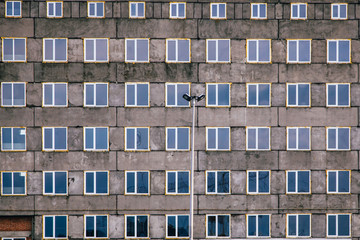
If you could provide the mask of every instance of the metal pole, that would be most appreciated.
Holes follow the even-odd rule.
[[[197,99],[193,98],[193,102],[192,106],[193,110],[192,131],[192,139],[191,158],[191,177],[190,182],[191,180],[190,191],[190,240],[193,240],[193,207],[194,189],[194,158],[195,150],[194,152],[195,134],[195,118],[196,100]]]

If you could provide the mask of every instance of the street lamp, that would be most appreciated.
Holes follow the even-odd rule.
[[[183,97],[186,101],[190,102],[192,101],[193,114],[192,119],[192,138],[191,157],[191,164],[190,191],[190,219],[189,223],[190,227],[189,229],[190,233],[190,240],[193,240],[193,208],[194,188],[194,156],[195,130],[195,116],[196,102],[201,100],[205,98],[205,95],[195,96],[191,96],[187,94],[184,94]]]

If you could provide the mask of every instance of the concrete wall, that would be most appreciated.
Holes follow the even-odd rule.
[[[22,153],[0,152],[0,171],[27,171],[27,196],[0,197],[0,216],[32,216],[34,220],[32,239],[42,239],[42,214],[69,214],[69,239],[82,239],[84,230],[84,214],[109,214],[109,238],[124,239],[124,214],[150,214],[150,238],[165,239],[165,214],[187,213],[189,196],[165,196],[165,170],[188,170],[190,163],[190,152],[165,152],[165,126],[191,126],[191,112],[189,108],[165,108],[165,82],[191,82],[191,94],[205,94],[205,82],[231,82],[231,108],[206,108],[204,101],[199,103],[196,119],[195,200],[195,239],[206,239],[205,215],[217,213],[231,214],[231,238],[246,238],[246,213],[271,213],[271,238],[282,238],[286,236],[286,213],[312,213],[312,238],[326,238],[326,213],[352,213],[352,238],[360,238],[359,194],[360,190],[359,158],[360,142],[359,108],[360,104],[360,84],[359,80],[360,46],[359,34],[360,6],[357,0],[348,0],[348,21],[330,21],[330,4],[338,0],[322,0],[308,1],[308,21],[290,20],[290,4],[290,0],[267,0],[267,20],[250,20],[250,0],[232,0],[227,2],[227,20],[210,20],[210,1],[187,1],[187,20],[170,20],[168,1],[146,1],[146,20],[129,19],[128,1],[105,1],[105,19],[87,19],[86,1],[64,1],[64,19],[46,19],[46,1],[22,1],[22,19],[9,19],[4,17],[4,2],[0,2],[0,37],[27,37],[27,63],[0,63],[0,82],[11,81],[27,82],[27,106],[23,108],[0,108],[0,126],[27,126],[27,151]],[[41,126],[68,126],[68,153],[42,153]],[[83,152],[82,126],[110,126],[110,152]],[[68,82],[69,108],[42,108],[42,82]],[[110,170],[110,196],[83,196],[84,170]],[[151,170],[150,196],[124,196],[124,170]],[[69,170],[68,196],[42,196],[42,172],[48,170]],[[83,41],[85,37],[108,37],[110,50],[109,63],[83,63]],[[165,64],[165,38],[191,38],[191,64]],[[83,108],[83,82],[109,82],[109,108]],[[150,126],[150,152],[124,152],[124,130],[125,126]],[[205,152],[205,130],[206,126],[231,126],[231,152]],[[150,64],[125,64],[125,41],[127,37],[150,37]],[[42,40],[46,37],[68,37],[68,63],[42,63]],[[246,64],[246,42],[247,38],[268,38],[272,40],[272,64]],[[124,108],[125,82],[150,82],[150,108]],[[206,38],[231,38],[231,64],[207,64],[205,46]],[[286,39],[312,38],[311,64],[286,64]],[[351,39],[352,48],[351,55],[352,64],[326,64],[326,39],[345,38]],[[245,126],[271,126],[271,151],[245,151]],[[205,195],[205,170],[231,170],[231,195]],[[271,108],[246,108],[246,83],[271,82]],[[311,83],[311,108],[286,108],[286,82],[298,83],[303,82]],[[311,126],[311,152],[286,151],[286,126]],[[342,152],[326,151],[326,126],[351,126],[351,151]],[[328,169],[351,169],[351,195],[326,194],[326,173]],[[326,108],[326,83],[344,83],[351,83],[351,108]],[[311,170],[311,195],[286,195],[286,170],[298,170]],[[271,190],[269,195],[246,195],[246,170],[271,170]],[[9,232],[0,232],[0,236],[8,236]]]

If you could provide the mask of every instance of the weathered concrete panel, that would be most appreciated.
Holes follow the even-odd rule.
[[[0,29],[1,37],[33,37],[34,35],[34,20],[30,18],[0,18]]]
[[[14,171],[12,170],[21,171],[23,170],[30,171],[34,170],[34,153],[32,152],[15,152],[10,154],[6,152],[0,152],[0,162],[1,170],[6,171]]]
[[[166,216],[162,215],[151,215],[149,218],[149,222],[150,222],[149,226],[150,230],[149,233],[151,237],[151,238],[160,239],[165,239],[166,235],[167,226],[166,225]],[[186,214],[188,214],[187,212]]]
[[[1,127],[9,127],[7,126],[16,127],[22,127],[33,126],[34,124],[34,120],[33,109],[27,108],[0,108],[0,119]]]
[[[118,239],[120,238],[124,238],[125,232],[124,228],[125,224],[125,217],[121,215],[110,215],[109,218],[109,237],[112,238]]]
[[[318,212],[326,212],[326,201],[327,195],[314,194],[310,195],[294,195],[288,194],[290,195],[279,195],[279,206],[281,210],[282,208],[282,212],[287,213],[297,213],[303,211],[303,209],[312,209],[317,211]]]
[[[0,81],[3,82],[7,81],[26,82],[32,82],[34,81],[34,77],[33,64],[31,63],[0,63]]]
[[[34,196],[12,196],[10,197],[0,197],[0,214],[3,215],[33,215],[34,213]]]
[[[83,195],[84,193],[84,172],[82,171],[77,172],[71,171],[69,171],[68,174],[68,194],[71,195]]]
[[[27,194],[30,195],[41,195],[43,192],[43,190],[41,186],[43,186],[43,176],[42,172],[29,172],[31,171],[27,172]]]
[[[69,232],[68,234],[70,238],[77,239],[82,238],[84,234],[84,217],[82,216],[70,216],[72,215],[68,216],[68,226]]]

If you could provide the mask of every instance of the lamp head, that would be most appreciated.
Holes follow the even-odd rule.
[[[196,98],[197,101],[200,101],[204,99],[205,97],[205,95],[203,94],[197,97]]]
[[[184,94],[183,97],[186,101],[191,101],[192,99],[192,97],[187,94]]]

